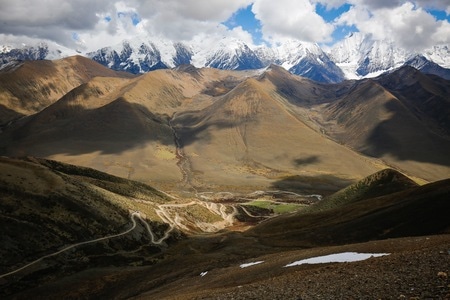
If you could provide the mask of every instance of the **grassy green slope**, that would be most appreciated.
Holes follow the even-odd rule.
[[[321,211],[336,208],[342,205],[348,204],[362,200],[390,194],[418,186],[416,183],[404,175],[397,171],[392,169],[384,169],[369,176],[325,198],[321,201],[301,211],[307,213]]]

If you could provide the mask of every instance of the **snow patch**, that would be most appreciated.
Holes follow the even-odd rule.
[[[206,272],[201,272],[200,275],[201,277],[205,277],[203,276],[207,275],[208,271],[204,271]]]
[[[304,264],[320,264],[324,263],[343,262],[353,262],[360,261],[368,259],[372,257],[379,257],[388,255],[391,253],[366,253],[348,252],[340,253],[322,256],[305,259],[294,262],[286,265],[285,267],[297,266]]]
[[[242,264],[241,263],[240,268],[245,268],[256,265],[263,263],[265,261],[256,261],[258,262],[254,262]]]

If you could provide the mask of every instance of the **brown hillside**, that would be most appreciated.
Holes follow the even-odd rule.
[[[370,156],[381,158],[389,164],[416,176],[430,180],[446,179],[450,173],[450,139],[434,132],[428,121],[424,121],[415,114],[416,107],[399,99],[380,85],[372,80],[367,80],[357,84],[354,89],[343,97],[329,104],[320,107],[322,121],[320,121],[325,131],[334,139]]]
[[[378,170],[378,166],[373,162],[342,146],[335,143],[308,127],[292,111],[287,101],[276,93],[276,88],[268,82],[248,79],[208,107],[202,110],[176,114],[174,122],[187,155],[192,163],[193,171],[200,182],[212,182],[216,184],[227,182],[233,185],[240,184],[248,178],[254,179],[256,184],[266,184],[271,181],[281,181],[300,174],[306,177],[305,181],[320,178],[314,188],[336,189],[332,181],[342,179],[351,180],[363,177]]]
[[[266,81],[275,86],[278,94],[287,99],[292,103],[298,106],[310,108],[313,105],[328,102],[333,100],[340,94],[345,92],[352,84],[352,82],[344,82],[338,85],[330,84],[323,84],[301,77],[292,74],[280,66],[272,65],[259,79],[264,82]]]
[[[75,87],[87,82],[91,79],[98,76],[105,77],[120,77],[129,78],[134,76],[127,73],[113,71],[89,59],[79,56],[75,56],[53,61],[33,61],[17,62],[17,65],[13,68],[0,71],[0,124],[4,124],[18,117],[35,113],[43,109],[53,103]]]
[[[135,80],[127,80],[116,78],[97,78],[73,90],[58,101],[34,116],[21,120],[3,133],[4,137],[1,142],[6,155],[17,156],[32,155],[56,159],[71,163],[92,167],[127,178],[137,178],[142,181],[148,182],[149,166],[153,166],[152,174],[159,173],[162,180],[178,181],[179,173],[176,163],[173,135],[172,131],[168,125],[168,117],[151,112],[132,96],[126,94],[137,85]],[[149,98],[147,106],[153,105]]]
[[[450,137],[450,85],[449,81],[434,75],[427,75],[422,73],[417,70],[410,67],[404,67],[399,70],[391,74],[384,76],[380,76],[377,80],[380,84],[392,93],[409,108],[413,114],[422,121],[432,130],[441,135]]]
[[[156,181],[160,184],[176,185],[183,176],[179,170],[173,131],[170,127],[169,120],[176,111],[191,108],[202,108],[212,103],[212,97],[201,93],[209,89],[209,85],[215,82],[225,83],[229,81],[232,86],[249,75],[245,72],[221,72],[217,70],[202,69],[197,71],[196,76],[184,71],[159,70],[136,78],[97,77],[73,89],[60,99],[37,114],[19,121],[5,130],[0,142],[3,155],[19,156],[30,155],[50,158],[75,164],[93,167],[119,176],[136,179],[147,183]]]
[[[449,140],[429,127],[433,114],[427,114],[428,121],[421,121],[410,104],[400,99],[376,81],[368,80],[330,85],[322,85],[293,75],[275,66],[263,72],[243,72],[200,69],[187,66],[174,70],[158,70],[135,78],[97,77],[75,88],[38,114],[20,120],[2,130],[0,142],[0,153],[13,156],[36,155],[95,168],[117,175],[171,188],[229,189],[251,186],[250,190],[266,187],[302,191],[322,191],[326,195],[387,166],[379,159],[411,176],[430,180],[446,178],[449,173]],[[347,148],[347,146],[377,159],[369,158]],[[79,68],[92,75],[89,66]]]

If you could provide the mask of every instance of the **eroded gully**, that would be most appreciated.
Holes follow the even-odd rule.
[[[176,148],[177,165],[182,175],[181,186],[193,190],[196,195],[197,193],[197,189],[193,183],[192,173],[192,168],[191,163],[188,157],[186,156],[182,142],[173,124],[174,115],[169,119],[168,124],[172,131],[174,139],[174,143]]]

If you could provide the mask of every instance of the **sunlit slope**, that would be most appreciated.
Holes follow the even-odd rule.
[[[174,181],[179,180],[172,131],[168,125],[167,116],[154,113],[141,103],[145,103],[149,106],[153,105],[152,99],[141,101],[141,98],[128,95],[137,84],[135,80],[97,77],[73,90],[49,107],[37,114],[21,120],[13,127],[6,130],[1,143],[5,150],[4,154],[13,156],[24,155],[32,155],[51,158],[75,164],[93,167],[126,178],[138,178],[142,181],[147,182],[146,174],[152,165],[152,172],[160,172],[162,178]]]
[[[290,109],[285,98],[278,94],[275,87],[268,82],[264,82],[253,79],[248,79],[208,107],[202,110],[177,114],[174,123],[180,134],[180,138],[190,159],[197,178],[202,182],[238,184],[249,179],[262,184],[270,180],[282,180],[290,176],[303,175],[313,177],[332,177],[350,179],[360,178],[376,171],[380,168],[376,162],[360,155],[336,143],[305,125]]]
[[[165,187],[175,186],[182,178],[182,173],[177,165],[178,161],[174,133],[170,126],[170,120],[175,111],[191,108],[202,108],[210,104],[213,98],[210,94],[224,93],[250,74],[243,72],[222,72],[210,69],[193,69],[185,68],[177,71],[167,70],[157,71],[135,78],[96,77],[70,91],[57,101],[35,115],[20,120],[5,129],[0,142],[3,154],[14,156],[32,155],[50,158],[80,165],[92,167],[126,178],[130,178],[153,184],[155,182]]]
[[[391,74],[385,79],[353,81],[330,85],[321,84],[293,75],[274,65],[265,70],[240,72],[182,66],[172,70],[158,70],[138,77],[128,78],[102,71],[79,57],[74,57],[72,69],[94,77],[80,84],[35,114],[18,119],[2,128],[0,143],[0,154],[13,156],[34,155],[92,167],[120,176],[141,181],[167,189],[177,188],[190,191],[216,189],[220,191],[241,187],[248,191],[258,189],[289,189],[308,192],[322,190],[329,193],[388,166],[398,169],[410,176],[431,181],[448,177],[449,167],[450,138],[446,135],[447,81],[414,73]],[[24,82],[25,90],[32,87],[31,82]],[[33,90],[37,97],[45,97],[41,92]],[[397,87],[389,85],[391,76]],[[420,95],[429,97],[423,104]],[[21,68],[7,72],[19,72]],[[430,109],[436,105],[441,109]]]
[[[98,76],[107,77],[122,77],[129,78],[134,76],[127,73],[113,71],[89,59],[79,56],[75,56],[59,60],[51,61],[33,61],[17,62],[13,64],[8,68],[5,68],[0,71],[0,124],[4,124],[21,116],[33,114],[43,109],[54,102],[79,85],[87,82],[94,77]]]
[[[449,152],[449,132],[450,86],[449,81],[435,76],[425,75],[410,67],[405,67],[377,78],[358,81],[347,81],[339,84],[323,85],[291,75],[279,68],[272,66],[264,75],[263,79],[274,84],[278,93],[289,101],[289,106],[296,116],[313,129],[326,135],[340,143],[372,157],[380,158],[388,164],[413,176],[426,179],[430,181],[447,178],[450,173]]]
[[[357,182],[331,195],[326,197],[320,201],[302,210],[301,214],[323,211],[335,208],[370,198],[373,198],[390,194],[406,190],[418,186],[418,184],[404,175],[392,169],[385,169],[373,174],[372,174]]]

